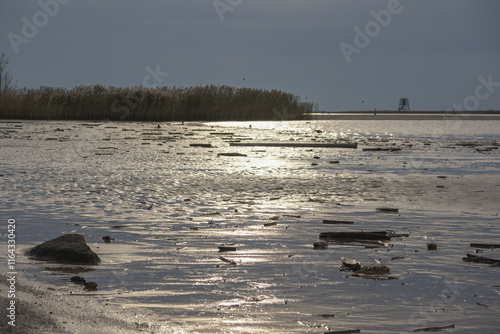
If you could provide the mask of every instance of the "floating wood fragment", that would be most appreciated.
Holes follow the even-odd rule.
[[[234,135],[234,133],[228,132],[212,132],[209,134],[214,135]]]
[[[237,263],[233,260],[220,256],[219,259],[224,262],[228,263],[232,265],[237,265]]]
[[[232,251],[236,251],[236,246],[218,246],[219,251],[221,252]]]
[[[380,208],[376,208],[376,211],[386,213],[398,213],[399,209],[395,208],[381,207]]]
[[[384,148],[378,147],[376,148],[363,148],[363,151],[378,151],[389,152],[400,151],[403,149],[399,148]]]
[[[490,264],[500,266],[500,259],[496,259],[485,257],[480,256],[472,254],[467,254],[466,257],[463,257],[463,260],[467,262],[471,262],[480,263]]]
[[[315,314],[312,316],[319,316],[325,318],[331,318],[335,317],[335,314]]]
[[[201,143],[193,143],[189,145],[192,147],[196,147],[211,148],[212,146],[212,144],[208,143],[209,144]]]
[[[357,143],[309,143],[301,142],[303,143],[293,142],[256,142],[252,143],[246,142],[248,143],[230,143],[230,146],[252,146],[275,147],[313,147],[336,148],[357,148]]]
[[[295,215],[283,214],[283,217],[288,217],[297,218],[301,218],[301,216],[299,215]]]
[[[264,223],[263,226],[266,227],[273,226],[277,225],[277,222],[270,222],[268,223]]]
[[[362,331],[359,329],[356,329],[352,330],[348,330],[332,331],[324,332],[324,334],[348,334],[355,333],[359,333]]]
[[[365,232],[321,232],[319,236],[320,239],[337,240],[347,239],[362,240],[390,240],[390,237],[388,236],[386,231],[378,232]]]
[[[354,222],[352,221],[334,220],[323,220],[323,224],[354,224]]]
[[[238,153],[218,153],[217,157],[218,156],[222,156],[239,157],[247,157],[247,155],[246,154]]]
[[[494,244],[476,243],[472,243],[471,242],[470,247],[479,248],[500,248],[500,244]]]
[[[437,327],[431,327],[416,329],[412,331],[414,332],[423,332],[440,331],[446,329],[455,328],[455,326],[453,323],[452,325]]]

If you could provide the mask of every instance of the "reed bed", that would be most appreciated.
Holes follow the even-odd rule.
[[[312,103],[300,101],[299,96],[276,90],[267,90],[213,85],[189,87],[170,87],[148,88],[140,87],[124,88],[96,85],[92,86],[79,86],[72,89],[45,87],[34,89],[10,89],[0,94],[0,119],[61,120],[114,120],[147,121],[214,121],[237,120],[284,120],[307,119],[313,107]]]

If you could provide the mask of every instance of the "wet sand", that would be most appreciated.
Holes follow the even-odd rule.
[[[33,334],[72,333],[83,334],[110,334],[121,333],[125,334],[138,333],[182,333],[184,332],[156,324],[144,314],[144,310],[139,311],[127,310],[98,300],[90,294],[83,295],[69,294],[60,290],[57,286],[42,283],[33,280],[29,281],[22,279],[16,282],[16,311],[15,326],[10,326],[5,319],[7,319],[6,306],[11,299],[7,299],[7,277],[0,274],[0,294],[1,316],[0,333]]]

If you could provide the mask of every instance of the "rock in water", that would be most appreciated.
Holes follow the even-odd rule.
[[[328,247],[328,242],[326,241],[321,241],[321,240],[313,243],[313,249],[317,250],[321,250],[329,248]]]
[[[53,261],[61,263],[95,265],[99,263],[100,259],[96,253],[92,251],[88,245],[87,245],[83,236],[79,234],[67,234],[45,242],[26,251],[27,256],[38,260]]]

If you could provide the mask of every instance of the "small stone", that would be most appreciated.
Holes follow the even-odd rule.
[[[103,239],[105,243],[110,243],[110,241],[115,241],[115,239],[110,237],[111,236],[105,236],[101,238]]]
[[[427,245],[427,248],[429,251],[433,251],[437,250],[437,245],[433,243],[431,243]]]
[[[83,277],[79,276],[74,276],[70,278],[71,282],[75,283],[76,284],[82,284],[86,283],[86,281]]]
[[[97,290],[98,284],[94,282],[88,282],[84,283],[84,289],[89,291],[93,291]]]
[[[321,250],[329,248],[328,247],[328,242],[319,240],[313,243],[313,249],[317,250]]]

